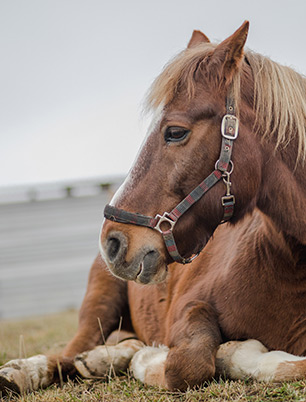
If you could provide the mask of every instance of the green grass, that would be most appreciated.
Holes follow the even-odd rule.
[[[31,402],[37,401],[46,402],[77,402],[90,401],[121,402],[125,401],[146,402],[168,402],[221,401],[247,401],[251,402],[268,401],[280,402],[291,401],[306,401],[306,381],[277,384],[267,384],[250,381],[213,381],[197,388],[191,389],[183,393],[179,392],[172,393],[164,390],[143,385],[128,374],[105,381],[95,380],[79,380],[66,382],[62,388],[57,385],[21,397],[11,396],[9,400]],[[19,321],[0,321],[0,365],[13,358],[28,356],[52,350],[57,351],[63,347],[75,332],[77,325],[77,314],[74,310],[65,313]]]

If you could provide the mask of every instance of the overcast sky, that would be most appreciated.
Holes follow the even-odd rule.
[[[148,88],[168,60],[186,46],[193,29],[201,29],[211,40],[223,40],[237,29],[246,18],[251,22],[247,46],[284,64],[292,66],[300,72],[306,74],[306,53],[305,49],[306,29],[306,0],[183,0],[107,0],[0,0],[0,186],[18,184],[52,181],[127,173],[145,134],[147,122],[141,119],[141,103]]]

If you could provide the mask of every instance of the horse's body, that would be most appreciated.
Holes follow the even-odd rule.
[[[172,253],[158,231],[116,219],[108,214],[103,226],[101,234],[101,251],[104,261],[99,256],[92,268],[87,291],[80,313],[79,331],[60,357],[63,372],[72,373],[76,369],[85,377],[102,376],[109,365],[109,355],[117,356],[115,368],[124,369],[133,355],[132,368],[136,377],[148,383],[174,389],[202,383],[219,372],[225,372],[234,379],[249,376],[264,380],[302,378],[306,375],[306,360],[301,357],[306,355],[306,213],[306,178],[304,164],[306,149],[306,80],[292,71],[251,53],[243,51],[249,25],[245,24],[220,45],[211,45],[203,33],[195,32],[186,51],[169,65],[154,85],[150,99],[152,105],[161,111],[126,183],[113,200],[109,210],[124,212],[137,221],[139,213],[149,218],[173,209],[194,188],[215,169],[218,178],[227,177],[228,188],[236,198],[233,215],[225,225],[219,225],[224,215],[221,202],[226,190],[221,180],[216,182],[192,208],[180,218],[173,232],[179,253],[186,258],[205,246],[200,256],[187,266],[172,261]],[[55,381],[57,361],[50,357],[43,363],[39,360],[8,363],[0,372],[0,384],[21,390],[37,387]],[[103,341],[97,318],[101,321],[105,339],[118,325],[123,316],[123,329],[133,330],[139,341],[127,340],[106,353],[104,346],[92,349]],[[228,110],[238,112],[239,107],[240,131],[237,139],[224,147],[220,132],[221,119]],[[42,373],[35,387],[25,377],[29,365],[36,365]],[[226,152],[233,147],[232,162],[223,169],[217,161],[221,147]],[[226,100],[234,97],[237,108],[225,108]],[[164,348],[140,348],[144,345],[161,344]],[[161,230],[168,233],[168,224]],[[235,342],[250,339],[258,341]],[[284,352],[267,352],[278,349]],[[134,280],[127,283],[121,279]]]
[[[169,267],[168,279],[165,283],[147,287],[129,283],[129,303],[134,328],[138,337],[147,344],[155,342],[169,346],[175,342],[179,329],[172,330],[174,324],[181,318],[185,322],[184,309],[188,306],[194,306],[201,303],[207,306],[210,317],[211,325],[215,325],[215,332],[219,331],[223,342],[227,340],[257,339],[270,349],[283,350],[300,356],[306,354],[306,316],[305,312],[306,294],[306,277],[305,262],[296,264],[299,257],[292,255],[287,239],[273,227],[270,221],[257,209],[252,215],[247,216],[243,222],[233,228],[228,225],[218,228],[212,240],[208,243],[200,257],[189,266],[174,264]],[[276,254],[279,262],[274,264]]]

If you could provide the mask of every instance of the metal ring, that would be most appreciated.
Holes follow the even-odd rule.
[[[234,169],[234,164],[231,159],[229,162],[229,165],[231,165],[230,171],[223,171],[229,173],[227,174],[232,174],[232,173]],[[217,170],[221,170],[218,167],[218,166],[220,159],[218,159],[215,164],[215,169]]]
[[[231,165],[231,167],[230,171],[227,172],[229,175],[232,174],[232,173],[234,169],[234,164],[231,159],[229,162],[229,165]]]

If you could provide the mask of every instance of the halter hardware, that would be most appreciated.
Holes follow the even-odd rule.
[[[130,224],[147,227],[158,231],[163,237],[168,252],[174,261],[184,264],[192,262],[199,254],[201,250],[190,257],[185,258],[180,255],[173,234],[173,230],[179,218],[194,204],[201,199],[204,194],[222,179],[226,187],[226,193],[221,199],[221,203],[224,209],[222,223],[229,221],[233,215],[234,211],[235,198],[231,191],[231,184],[230,177],[235,166],[231,160],[232,148],[234,140],[238,137],[239,129],[239,121],[235,114],[235,104],[233,94],[233,86],[229,88],[226,104],[227,113],[223,116],[221,124],[221,131],[222,139],[220,155],[215,165],[215,170],[208,176],[177,205],[170,213],[164,211],[163,215],[158,214],[154,217],[146,216],[141,214],[129,212],[107,204],[104,210],[105,218],[119,223]],[[170,225],[167,229],[161,229],[163,223]]]
[[[171,230],[172,231],[176,223],[176,221],[174,221],[170,218],[169,217],[169,213],[167,212],[165,212],[162,216],[158,214],[155,217],[155,219],[158,219],[156,224],[153,229],[157,230],[158,231],[162,234],[169,230]],[[164,222],[170,224],[170,228],[169,228],[166,230],[162,230],[161,226],[160,225]]]
[[[235,116],[231,114],[226,114],[225,116],[224,114],[221,124],[221,133],[223,137],[230,140],[234,140],[238,137],[239,127],[239,121],[236,116]]]

